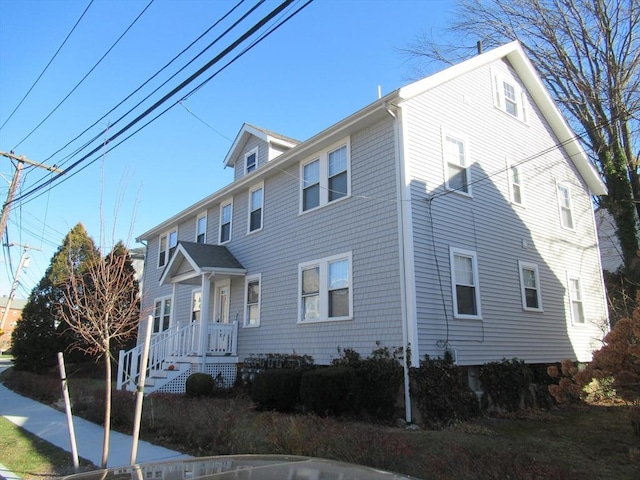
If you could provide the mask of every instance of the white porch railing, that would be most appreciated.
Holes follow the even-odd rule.
[[[177,324],[161,333],[153,334],[150,342],[147,376],[152,377],[154,372],[163,370],[165,362],[171,361],[176,362],[181,360],[188,361],[193,361],[195,356],[202,356],[201,346],[200,324],[194,322],[180,328]],[[237,355],[237,339],[238,327],[237,322],[227,324],[221,323],[208,324],[204,356]],[[116,388],[119,390],[126,389],[131,391],[136,390],[140,374],[140,364],[142,357],[143,345],[139,345],[128,351],[120,351],[118,365],[117,383]]]

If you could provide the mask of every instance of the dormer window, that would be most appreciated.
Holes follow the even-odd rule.
[[[245,173],[247,174],[253,172],[257,167],[257,148],[255,149],[245,155]]]

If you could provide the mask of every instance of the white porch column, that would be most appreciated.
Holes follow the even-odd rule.
[[[199,354],[201,355],[202,367],[202,372],[205,372],[208,335],[208,322],[209,324],[208,316],[210,308],[210,300],[211,280],[209,276],[203,273],[202,278],[202,283],[201,287],[202,291],[202,300],[200,320],[200,345]]]
[[[182,322],[180,318],[181,317],[177,317],[177,309],[175,303],[178,297],[178,282],[174,282],[172,285],[171,309],[170,315],[171,323],[168,327],[172,327],[177,324],[179,329],[182,325]]]

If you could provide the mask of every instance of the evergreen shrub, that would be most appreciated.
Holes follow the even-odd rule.
[[[527,405],[531,405],[530,388],[532,381],[532,373],[529,367],[521,360],[515,358],[510,360],[504,359],[500,362],[491,362],[484,365],[480,370],[479,378],[481,382],[484,393],[482,402],[488,404],[490,400],[494,406],[504,409],[509,412],[514,412],[518,410],[522,404]]]
[[[441,427],[456,421],[464,421],[480,415],[480,406],[476,395],[468,386],[463,370],[454,363],[450,352],[446,351],[444,357],[432,359],[427,355],[418,368],[410,368],[411,393],[424,422],[434,427]]]
[[[274,369],[272,370],[265,370],[257,375],[251,386],[251,395],[252,401],[256,403],[258,410],[275,410],[281,412],[290,412],[294,410],[299,401],[300,384],[302,375],[302,371],[297,369]]]
[[[186,381],[186,392],[187,396],[194,397],[208,396],[212,395],[215,387],[215,381],[211,375],[198,372],[199,373],[194,373],[189,376]]]
[[[360,397],[361,381],[355,369],[347,367],[336,366],[307,371],[301,378],[300,393],[302,404],[307,410],[323,416],[331,414],[338,416],[345,413],[354,413],[359,411],[361,399]]]

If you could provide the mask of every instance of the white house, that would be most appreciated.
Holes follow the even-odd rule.
[[[275,353],[311,355],[317,364],[326,364],[338,356],[338,348],[353,348],[367,357],[378,345],[409,348],[413,366],[427,354],[435,357],[452,350],[458,364],[471,368],[513,356],[530,363],[554,362],[566,358],[588,361],[607,315],[591,196],[606,194],[606,189],[518,43],[510,43],[390,93],[302,143],[245,123],[223,162],[235,171],[235,181],[139,236],[147,246],[142,309],[154,311],[152,364],[165,378],[153,387],[166,391],[182,391],[189,372],[204,370],[232,383],[238,364],[251,355]],[[135,366],[139,352],[121,356],[120,385],[126,386],[124,371]]]

